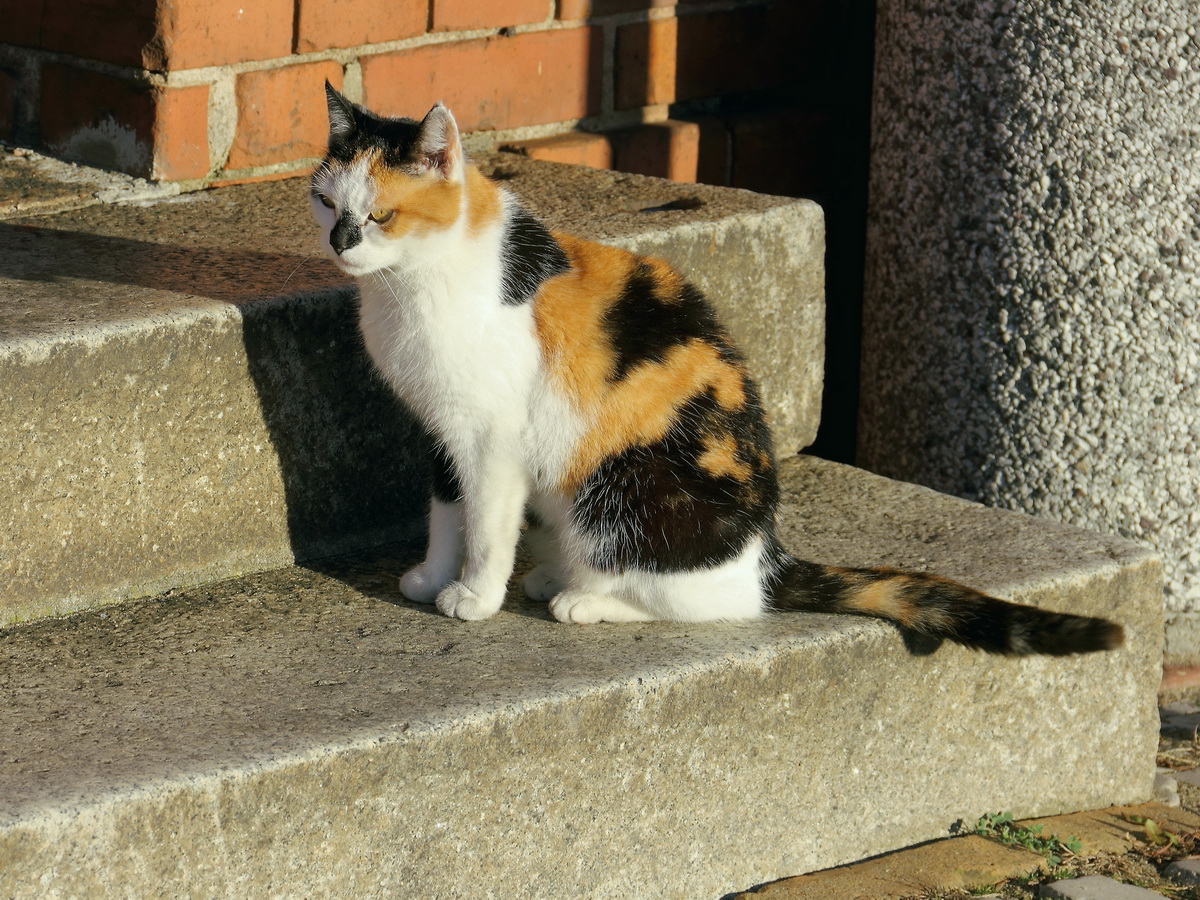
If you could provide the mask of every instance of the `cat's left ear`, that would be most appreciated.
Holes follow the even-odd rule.
[[[354,133],[357,127],[355,120],[353,106],[349,100],[339,92],[326,80],[325,85],[330,131],[330,143],[347,139]]]
[[[459,132],[455,119],[447,108],[439,102],[430,110],[421,123],[416,143],[417,152],[422,165],[429,170],[436,171],[444,180],[457,181],[462,177],[463,156]]]

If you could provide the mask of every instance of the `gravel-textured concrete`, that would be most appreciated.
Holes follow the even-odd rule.
[[[859,465],[970,498],[1148,542],[1164,557],[1169,611],[1200,610],[1200,292],[1196,270],[1200,185],[1200,5],[1172,0],[983,0],[969,4],[880,0],[878,14]],[[1179,637],[1172,651],[1177,661],[1200,654],[1200,639]]]
[[[403,602],[395,592],[396,575],[411,558],[403,553],[312,569],[289,569],[0,632],[0,721],[8,722],[0,762],[0,897],[157,896],[167,884],[180,896],[711,897],[772,879],[844,863],[945,834],[951,823],[1003,808],[1025,817],[1145,800],[1153,784],[1160,654],[1160,568],[1150,553],[1126,542],[979,506],[818,460],[794,458],[784,464],[783,539],[801,554],[843,564],[879,563],[933,570],[1027,602],[1116,617],[1128,628],[1125,649],[1081,658],[996,659],[949,646],[914,655],[890,625],[835,617],[780,615],[749,625],[563,626],[518,597],[493,620],[467,624]]]
[[[420,432],[370,372],[354,325],[354,287],[318,254],[303,180],[187,194],[159,203],[96,206],[52,216],[0,222],[0,460],[0,525],[0,622],[61,612],[403,538],[418,524],[426,504]],[[674,257],[727,313],[731,328],[760,373],[783,451],[793,451],[812,440],[817,426],[823,354],[823,235],[821,210],[810,202],[549,164],[504,154],[483,162],[557,227]],[[684,198],[684,209],[656,210]]]

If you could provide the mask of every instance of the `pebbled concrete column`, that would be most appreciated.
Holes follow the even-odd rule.
[[[969,2],[879,1],[858,462],[868,469],[966,497],[1144,541],[1160,551],[1167,572],[1168,661],[1200,657],[1200,628],[1190,628],[1200,605],[1200,309],[1196,270],[1200,215],[1200,5],[1182,0],[973,0]]]

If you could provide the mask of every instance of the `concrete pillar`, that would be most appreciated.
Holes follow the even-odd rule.
[[[1168,656],[1200,658],[1200,642],[1187,635],[1200,601],[1200,293],[1196,266],[1200,219],[1200,3],[1182,0],[879,0],[858,459],[868,469],[974,499],[1140,540],[1159,550],[1167,572]]]

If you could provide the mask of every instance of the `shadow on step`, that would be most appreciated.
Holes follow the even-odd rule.
[[[82,328],[98,328],[109,334],[141,329],[139,341],[163,356],[162,378],[177,383],[198,367],[177,361],[182,354],[209,355],[198,370],[212,375],[215,392],[250,376],[281,475],[291,549],[295,559],[313,568],[323,569],[321,558],[409,540],[419,528],[427,497],[424,439],[419,428],[371,371],[355,326],[357,291],[322,257],[246,250],[241,228],[201,239],[226,246],[185,246],[35,226],[0,224],[0,278],[44,285],[17,293],[43,304],[39,309],[0,309],[0,323],[9,335],[77,334]],[[228,317],[207,314],[215,301],[236,307],[240,314],[245,361],[215,348],[228,337]],[[167,230],[162,209],[155,209],[144,230],[188,235],[184,210],[172,211]],[[217,446],[262,439],[259,435],[230,434],[212,442]],[[108,436],[113,454],[124,453],[120,424]],[[187,323],[187,341],[179,342],[180,322]],[[127,209],[126,217],[152,213]],[[196,397],[195,386],[180,395]],[[156,423],[137,424],[152,431]]]

